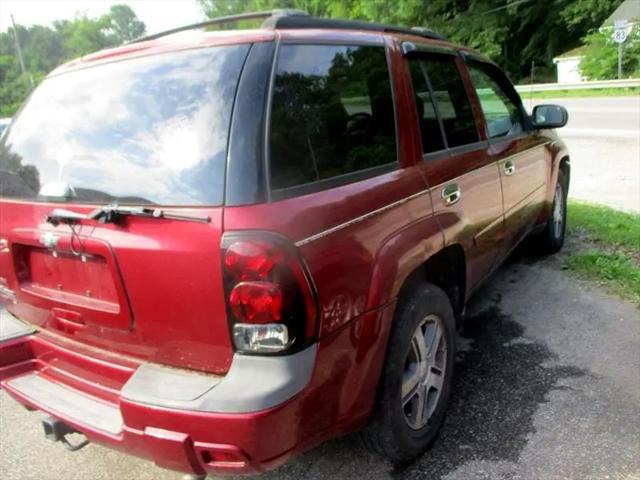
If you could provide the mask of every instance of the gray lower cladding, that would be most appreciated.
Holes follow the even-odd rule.
[[[31,373],[7,381],[9,387],[31,400],[39,407],[55,416],[55,414],[71,419],[80,424],[89,426],[95,429],[114,435],[119,434],[122,430],[123,422],[119,408],[105,403],[99,400],[49,380],[35,373]]]
[[[224,377],[199,374],[155,365],[145,364],[141,365],[123,387],[121,394],[122,398],[135,402],[161,407],[192,411],[230,413],[242,413],[259,411],[280,405],[301,391],[309,383],[315,364],[317,345],[313,345],[295,354],[280,356],[265,356],[234,354],[230,369]]]
[[[7,341],[34,333],[35,329],[25,324],[17,319],[3,308],[0,305],[0,342]]]

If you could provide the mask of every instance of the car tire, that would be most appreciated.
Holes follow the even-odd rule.
[[[450,300],[443,290],[431,284],[421,283],[400,297],[389,338],[385,362],[373,411],[368,424],[362,431],[360,436],[365,446],[370,450],[385,457],[395,463],[402,463],[410,461],[421,455],[434,440],[444,419],[452,383],[456,350],[456,323]]]
[[[550,215],[543,231],[536,240],[536,250],[542,255],[547,255],[556,253],[563,247],[566,230],[567,200],[567,190],[566,177],[561,169],[558,173],[558,178],[555,190],[553,203]]]

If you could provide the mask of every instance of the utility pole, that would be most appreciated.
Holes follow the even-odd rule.
[[[31,88],[35,87],[34,86],[33,77],[27,72],[25,66],[21,48],[15,23],[14,19],[13,14],[10,15],[13,28],[14,37],[16,49],[21,69],[23,75],[26,76],[29,81]]]

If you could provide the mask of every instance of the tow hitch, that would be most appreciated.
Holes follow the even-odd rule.
[[[47,417],[42,422],[46,438],[54,442],[60,441],[68,451],[77,451],[89,444],[89,439],[77,444],[70,443],[66,437],[68,434],[81,433],[59,420],[52,417]]]

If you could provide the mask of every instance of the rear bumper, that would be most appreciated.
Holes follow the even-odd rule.
[[[292,356],[264,358],[236,356],[227,375],[223,377],[194,373],[148,364],[95,365],[97,375],[92,380],[82,363],[95,361],[87,358],[79,359],[82,353],[68,351],[64,346],[53,342],[3,311],[0,332],[0,386],[22,404],[47,413],[63,421],[84,434],[92,441],[152,460],[161,467],[198,474],[208,473],[254,473],[263,471],[284,461],[295,446],[295,439],[287,439],[285,418],[291,401],[308,383],[313,370],[317,349],[315,345]],[[264,440],[280,447],[269,452],[260,445]],[[113,369],[120,370],[121,388],[112,373]],[[282,417],[283,425],[278,425],[277,417]]]
[[[84,434],[93,442],[153,461],[161,467],[198,474],[257,473],[274,468],[299,453],[325,440],[353,431],[364,423],[371,409],[383,360],[394,302],[379,309],[367,312],[306,350],[287,357],[235,357],[227,374],[221,377],[143,364],[100,350],[34,330],[5,313],[2,317],[0,337],[0,386],[21,403],[59,419]]]

